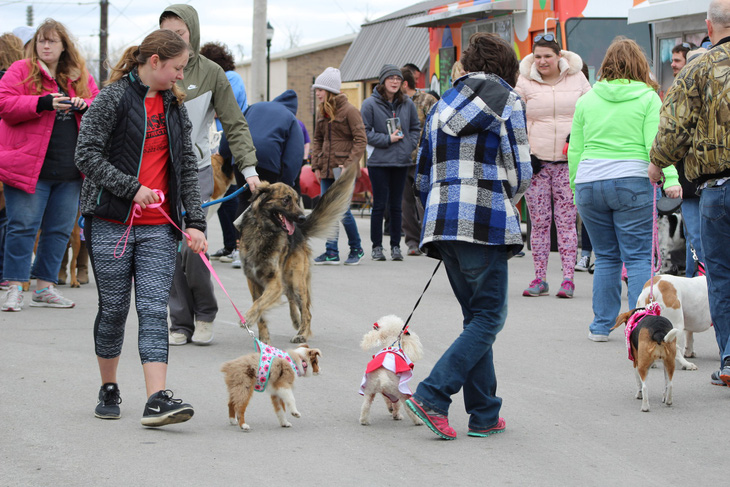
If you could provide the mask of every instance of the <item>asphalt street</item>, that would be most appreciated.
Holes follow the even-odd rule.
[[[312,266],[313,334],[309,344],[322,350],[322,375],[296,380],[295,395],[302,418],[291,418],[292,428],[280,428],[267,395],[255,394],[245,417],[252,430],[246,434],[228,422],[227,394],[220,367],[223,362],[253,351],[253,341],[237,324],[235,312],[220,289],[217,293],[220,309],[211,346],[188,345],[170,348],[168,387],[196,408],[190,422],[151,430],[139,424],[146,397],[136,341],[137,318],[133,307],[129,315],[119,373],[122,419],[114,421],[96,419],[93,413],[100,384],[92,333],[98,298],[94,282],[77,289],[59,288],[77,304],[73,309],[28,308],[16,313],[0,312],[0,486],[165,485],[205,486],[274,484],[384,486],[476,485],[615,486],[719,485],[725,482],[729,425],[723,421],[730,405],[730,389],[710,385],[709,375],[717,366],[717,347],[712,330],[695,336],[698,371],[676,370],[672,407],[661,403],[664,379],[661,365],[648,374],[650,413],[641,413],[631,361],[627,360],[623,330],[616,330],[606,344],[587,340],[591,311],[591,274],[577,273],[574,300],[555,298],[561,279],[558,253],[551,254],[549,269],[550,296],[526,298],[520,294],[533,277],[531,254],[510,260],[509,318],[493,349],[507,430],[487,438],[467,437],[467,419],[461,395],[454,396],[448,419],[459,435],[455,441],[440,440],[424,426],[414,426],[408,419],[393,422],[381,401],[374,403],[369,427],[359,425],[361,377],[371,354],[358,348],[361,338],[379,317],[393,313],[407,318],[437,263],[432,258],[407,256],[404,262],[373,262],[369,257],[369,218],[356,216],[367,254],[359,266]],[[423,379],[461,329],[461,313],[441,268],[410,322],[425,347],[424,358],[415,365],[412,389]],[[215,268],[239,308],[246,310],[251,302],[242,271],[216,261]],[[287,348],[293,332],[284,302],[268,315],[273,346]],[[222,247],[217,219],[210,221],[210,252]],[[323,241],[311,241],[316,256],[324,250]],[[346,237],[340,230],[340,250],[346,255]]]

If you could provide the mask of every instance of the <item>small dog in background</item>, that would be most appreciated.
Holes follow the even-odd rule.
[[[407,383],[412,376],[413,360],[420,360],[423,355],[422,345],[418,336],[407,328],[400,336],[404,323],[402,319],[394,315],[389,315],[379,319],[373,326],[373,330],[365,334],[361,342],[361,348],[366,351],[373,348],[382,347],[368,364],[360,388],[360,394],[364,396],[360,417],[360,423],[368,426],[371,406],[375,397],[379,393],[383,395],[386,405],[394,420],[400,420],[404,417],[400,413],[401,406],[412,394]],[[405,410],[416,426],[424,423],[406,406]]]
[[[672,381],[675,368],[676,340],[679,330],[673,327],[671,322],[666,318],[658,315],[661,308],[656,303],[645,309],[635,309],[619,315],[613,328],[617,328],[622,324],[626,324],[626,329],[628,356],[633,362],[636,374],[637,385],[639,389],[636,395],[636,399],[642,399],[641,411],[649,412],[648,392],[646,384],[646,379],[650,367],[658,360],[662,360],[664,365],[665,383],[663,402],[669,407],[672,403]]]
[[[293,417],[302,417],[297,409],[292,389],[295,377],[307,377],[319,374],[320,370],[319,364],[320,350],[309,348],[306,343],[293,350],[283,351],[257,341],[257,348],[261,351],[245,355],[223,364],[220,370],[224,373],[229,395],[229,419],[232,424],[237,424],[243,431],[249,431],[250,427],[245,420],[245,412],[254,391],[261,392],[268,391],[277,417],[282,427],[292,427],[286,418],[287,406]]]
[[[661,214],[657,221],[657,233],[661,258],[660,274],[684,275],[686,267],[686,242],[684,232],[682,216],[679,212],[667,214]]]

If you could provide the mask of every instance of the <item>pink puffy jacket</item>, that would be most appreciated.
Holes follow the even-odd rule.
[[[30,81],[25,83],[30,71],[30,63],[26,60],[20,60],[10,66],[0,81],[0,147],[0,181],[29,193],[34,193],[39,175],[46,155],[55,119],[55,111],[44,110],[40,114],[35,111],[40,97],[59,91],[55,80],[51,77],[43,63],[39,62],[43,79],[41,95],[31,95],[32,86]],[[87,84],[92,95],[84,100],[89,106],[99,91],[90,74]],[[76,113],[77,125],[81,120],[81,114]],[[69,87],[71,97],[76,96],[73,88]]]
[[[579,97],[591,89],[590,84],[581,71],[583,63],[581,57],[569,51],[561,51],[562,56],[559,61],[560,77],[557,83],[552,85],[543,81],[535,66],[533,53],[527,56],[520,62],[520,74],[515,90],[525,100],[528,137],[531,151],[538,159],[546,161],[567,161],[567,157],[562,153],[567,137],[570,132],[576,103]]]

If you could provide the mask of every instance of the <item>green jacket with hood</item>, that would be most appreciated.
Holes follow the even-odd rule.
[[[572,125],[568,155],[571,188],[575,189],[575,178],[580,161],[591,159],[618,160],[638,160],[650,162],[649,153],[658,130],[661,101],[656,92],[645,83],[632,80],[612,80],[595,83],[593,89],[578,99]],[[663,169],[666,180],[664,187],[675,186],[679,184],[676,170],[673,166]]]
[[[221,122],[237,166],[245,178],[255,176],[257,161],[255,150],[247,122],[241,111],[226,75],[220,66],[200,54],[200,29],[197,11],[192,6],[181,4],[168,6],[163,13],[170,12],[179,17],[187,26],[190,36],[190,46],[193,54],[184,70],[184,79],[177,82],[179,87],[186,93],[185,106],[193,126],[191,136],[198,163],[198,169],[211,165],[211,158],[209,142],[209,130],[216,113]]]

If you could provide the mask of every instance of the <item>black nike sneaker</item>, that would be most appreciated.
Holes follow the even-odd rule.
[[[180,399],[173,399],[173,392],[170,390],[161,390],[149,397],[145,407],[141,421],[142,425],[150,427],[155,427],[184,422],[190,419],[194,413],[193,407],[189,404],[185,403]]]
[[[119,404],[121,404],[122,400],[120,396],[120,391],[116,383],[106,383],[101,386],[98,397],[98,403],[95,409],[95,417],[103,419],[120,419],[120,409]]]

